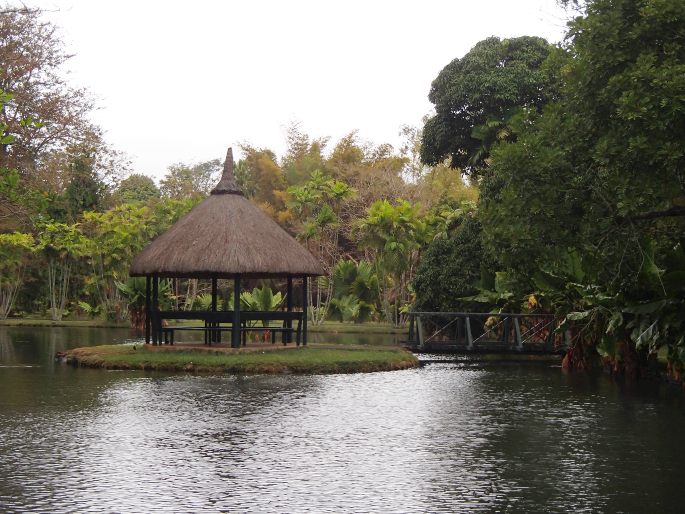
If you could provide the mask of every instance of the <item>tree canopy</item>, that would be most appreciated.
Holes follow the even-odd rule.
[[[4,136],[0,144],[0,229],[29,228],[33,218],[44,213],[54,197],[63,205],[52,209],[52,214],[59,212],[64,217],[99,204],[107,193],[105,189],[114,185],[127,170],[127,163],[122,154],[113,150],[104,143],[101,130],[88,119],[94,106],[88,92],[67,82],[65,66],[71,56],[66,53],[55,26],[43,20],[41,10],[23,7],[0,11],[0,123]],[[82,185],[88,190],[87,194],[76,191]],[[69,184],[73,185],[71,191],[65,192]]]
[[[14,139],[12,147],[1,147],[0,165],[17,169],[25,176],[35,169],[36,159],[47,152],[61,149],[84,140],[88,132],[97,130],[86,118],[93,106],[85,90],[76,88],[66,82],[63,75],[63,66],[69,58],[57,33],[55,26],[41,19],[41,12],[36,9],[23,8],[3,11],[0,15],[0,88],[12,96],[0,113],[0,120]]]
[[[591,0],[584,4],[584,13],[571,21],[563,50],[551,52],[538,69],[554,77],[554,93],[527,111],[513,138],[500,138],[490,151],[488,172],[481,175],[481,189],[477,215],[482,228],[481,245],[501,277],[507,276],[508,291],[522,309],[544,309],[556,313],[572,344],[565,365],[585,367],[588,356],[598,352],[614,370],[636,373],[637,351],[644,359],[665,344],[671,359],[670,369],[676,378],[685,376],[685,324],[676,312],[685,308],[685,238],[685,142],[682,137],[685,126],[685,3],[666,0]],[[473,126],[469,110],[456,111],[457,125]],[[462,249],[454,248],[446,260],[463,258]],[[423,137],[432,134],[429,120]],[[460,294],[463,288],[454,286],[453,294]],[[428,293],[422,291],[420,301],[426,301]],[[488,308],[504,308],[491,302]]]
[[[681,215],[685,214],[681,206],[685,201],[685,144],[680,136],[685,128],[685,57],[683,31],[685,6],[669,1],[649,2],[633,0],[597,0],[588,4],[587,15],[571,22],[568,39],[572,56],[565,65],[561,98],[549,106],[542,115],[516,142],[501,145],[493,152],[492,179],[483,184],[484,214],[488,219],[486,230],[495,248],[506,244],[508,256],[518,256],[510,264],[534,269],[541,260],[553,259],[559,247],[575,248],[602,268],[602,276],[608,281],[624,278],[623,287],[627,287],[644,261],[647,241],[657,239],[667,246],[675,244],[682,233]],[[524,256],[524,247],[535,248],[534,258]]]
[[[153,180],[148,176],[141,174],[132,174],[120,182],[114,194],[116,201],[122,203],[127,203],[139,201],[145,201],[158,198],[160,197],[160,191]]]
[[[203,162],[191,166],[181,163],[174,164],[168,168],[168,172],[161,181],[160,190],[161,194],[167,197],[179,199],[188,198],[200,198],[209,194],[211,190],[217,183],[221,173],[222,167],[222,162],[219,158]]]
[[[550,81],[543,64],[553,49],[543,38],[524,36],[501,40],[496,37],[490,37],[478,43],[464,57],[455,59],[442,70],[432,84],[429,99],[434,104],[436,113],[425,124],[422,137],[421,158],[424,163],[435,166],[448,159],[451,167],[460,169],[466,173],[477,174],[489,154],[489,147],[498,140],[506,139],[508,126],[520,109],[538,110],[554,96]]]

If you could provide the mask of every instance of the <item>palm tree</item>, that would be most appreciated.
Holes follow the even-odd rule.
[[[291,197],[289,205],[299,216],[302,221],[299,237],[305,241],[307,245],[321,260],[327,273],[327,277],[321,277],[313,281],[312,285],[309,289],[309,303],[314,307],[309,310],[312,323],[317,325],[322,323],[328,314],[329,302],[332,298],[332,283],[330,279],[333,266],[340,256],[339,238],[341,225],[339,216],[344,202],[355,194],[355,190],[345,183],[327,176],[319,170],[314,170],[311,175],[309,181],[302,185],[290,187],[288,191]]]
[[[386,200],[376,201],[369,209],[367,217],[360,220],[358,227],[361,237],[361,245],[374,250],[376,271],[378,279],[379,294],[386,319],[397,327],[400,323],[400,302],[408,296],[409,278],[407,272],[412,269],[412,253],[419,248],[420,242],[417,238],[421,229],[421,223],[418,217],[418,207],[404,200],[398,201],[395,206]]]
[[[376,309],[375,307],[378,297],[377,279],[372,265],[366,261],[356,262],[352,260],[339,260],[332,271],[331,281],[333,286],[333,297],[330,304],[333,315],[338,317],[342,321],[349,321],[362,322],[368,319]]]

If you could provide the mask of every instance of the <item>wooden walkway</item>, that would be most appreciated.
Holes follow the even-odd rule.
[[[411,312],[408,340],[408,347],[415,351],[424,352],[468,353],[498,353],[502,352],[537,353],[562,353],[565,349],[563,338],[555,332],[555,323],[554,316],[550,314],[473,313],[453,312]]]

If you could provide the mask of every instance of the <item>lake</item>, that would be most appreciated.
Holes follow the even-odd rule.
[[[543,363],[498,365],[448,361],[427,364],[416,370],[350,375],[209,376],[77,369],[54,362],[53,354],[71,347],[137,340],[127,329],[0,327],[0,511],[5,512],[394,512],[679,512],[682,508],[685,408],[682,392],[664,384],[625,385],[600,374],[563,374],[558,367]]]

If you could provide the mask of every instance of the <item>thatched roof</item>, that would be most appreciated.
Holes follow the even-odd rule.
[[[168,277],[190,277],[197,278],[210,277],[229,278],[238,274],[255,277],[270,277],[292,275],[320,275],[324,273],[320,263],[299,243],[266,214],[243,196],[234,179],[232,151],[229,147],[224,167],[223,176],[208,198],[203,201],[165,232],[152,241],[133,261],[130,271],[130,276],[156,275]]]

